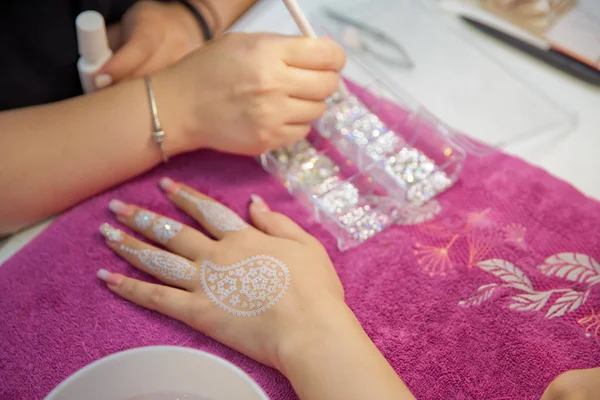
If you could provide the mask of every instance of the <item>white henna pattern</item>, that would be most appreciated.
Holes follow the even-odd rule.
[[[153,228],[153,231],[156,237],[160,242],[165,243],[169,241],[179,233],[183,227],[182,224],[174,220],[164,217],[162,217],[155,221]]]
[[[200,199],[184,191],[180,191],[179,195],[194,203],[202,214],[205,220],[216,229],[222,232],[235,231],[239,231],[247,228],[248,224],[234,212],[217,202],[210,200]]]
[[[228,266],[219,266],[210,261],[203,261],[200,273],[203,290],[212,301],[220,308],[237,316],[249,317],[258,315],[275,305],[284,294],[291,283],[291,275],[286,265],[274,257],[263,255],[258,255],[246,259],[238,263]]]
[[[156,214],[152,212],[143,210],[137,213],[134,219],[136,226],[140,229],[144,230],[148,228],[156,218]]]
[[[151,271],[168,279],[175,280],[191,280],[196,274],[197,270],[194,265],[184,258],[164,251],[146,249],[142,250],[135,250],[122,245],[120,247],[123,252],[136,255],[142,264],[148,268]]]

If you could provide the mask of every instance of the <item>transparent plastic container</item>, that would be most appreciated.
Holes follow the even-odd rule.
[[[452,138],[455,133],[404,93],[386,84],[384,75],[375,76],[358,60],[349,55],[343,75],[350,78],[359,72],[363,80],[368,76],[370,83],[362,87],[347,80],[345,84],[349,91],[347,96],[337,94],[328,101],[328,110],[314,125],[313,133],[305,140],[261,156],[259,161],[267,171],[279,178],[293,196],[313,213],[315,217],[337,240],[339,249],[343,251],[358,245],[374,236],[396,222],[404,208],[419,206],[451,187],[459,177],[466,153]]]

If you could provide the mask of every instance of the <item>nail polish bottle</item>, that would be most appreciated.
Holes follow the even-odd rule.
[[[95,11],[84,11],[76,17],[76,24],[79,58],[77,66],[82,87],[84,93],[89,93],[97,89],[95,73],[112,57],[112,52],[109,47],[104,18],[101,14]],[[110,77],[106,76],[101,86],[107,86],[110,82]]]

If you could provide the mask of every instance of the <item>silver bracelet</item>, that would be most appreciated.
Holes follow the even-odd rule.
[[[163,129],[158,115],[158,111],[150,76],[145,76],[145,82],[147,90],[150,103],[151,110],[153,123],[153,128],[152,139],[157,145],[160,151],[162,158],[163,162],[168,162],[168,157],[164,149],[165,133]]]

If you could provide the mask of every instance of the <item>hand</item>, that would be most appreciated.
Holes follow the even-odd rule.
[[[107,282],[109,289],[127,300],[177,319],[264,364],[282,369],[282,360],[278,357],[289,342],[301,342],[305,336],[314,335],[321,326],[334,327],[350,314],[344,302],[344,291],[326,252],[318,241],[285,216],[269,210],[265,203],[255,196],[250,208],[253,227],[223,205],[190,188],[163,178],[161,185],[170,200],[179,208],[195,219],[214,239],[209,238],[197,230],[135,206],[112,200],[109,206],[120,222],[152,241],[162,244],[168,251],[161,250],[104,224],[102,230],[107,237],[106,243],[115,252],[137,268],[150,274],[170,286],[147,283],[102,270],[98,276]]]
[[[179,3],[164,3],[152,1],[138,1],[124,15],[119,25],[112,26],[109,30],[109,36],[112,47],[120,47],[109,61],[96,73],[96,81],[99,88],[118,82],[124,79],[138,78],[148,74],[152,74],[176,62],[203,44],[204,40],[200,29],[192,14]]]
[[[337,90],[339,83],[339,72],[345,63],[344,51],[331,40],[303,38],[261,34],[229,34],[213,42],[156,76],[156,85],[164,87],[164,92],[177,92],[177,99],[161,98],[157,90],[159,109],[162,104],[176,104],[180,114],[174,119],[185,125],[181,130],[185,138],[180,138],[186,151],[203,147],[236,154],[255,155],[296,142],[308,134],[312,122],[326,110],[325,100]]]
[[[540,400],[591,400],[600,398],[600,368],[593,368],[591,369],[573,370],[565,372],[557,377],[548,387]]]

